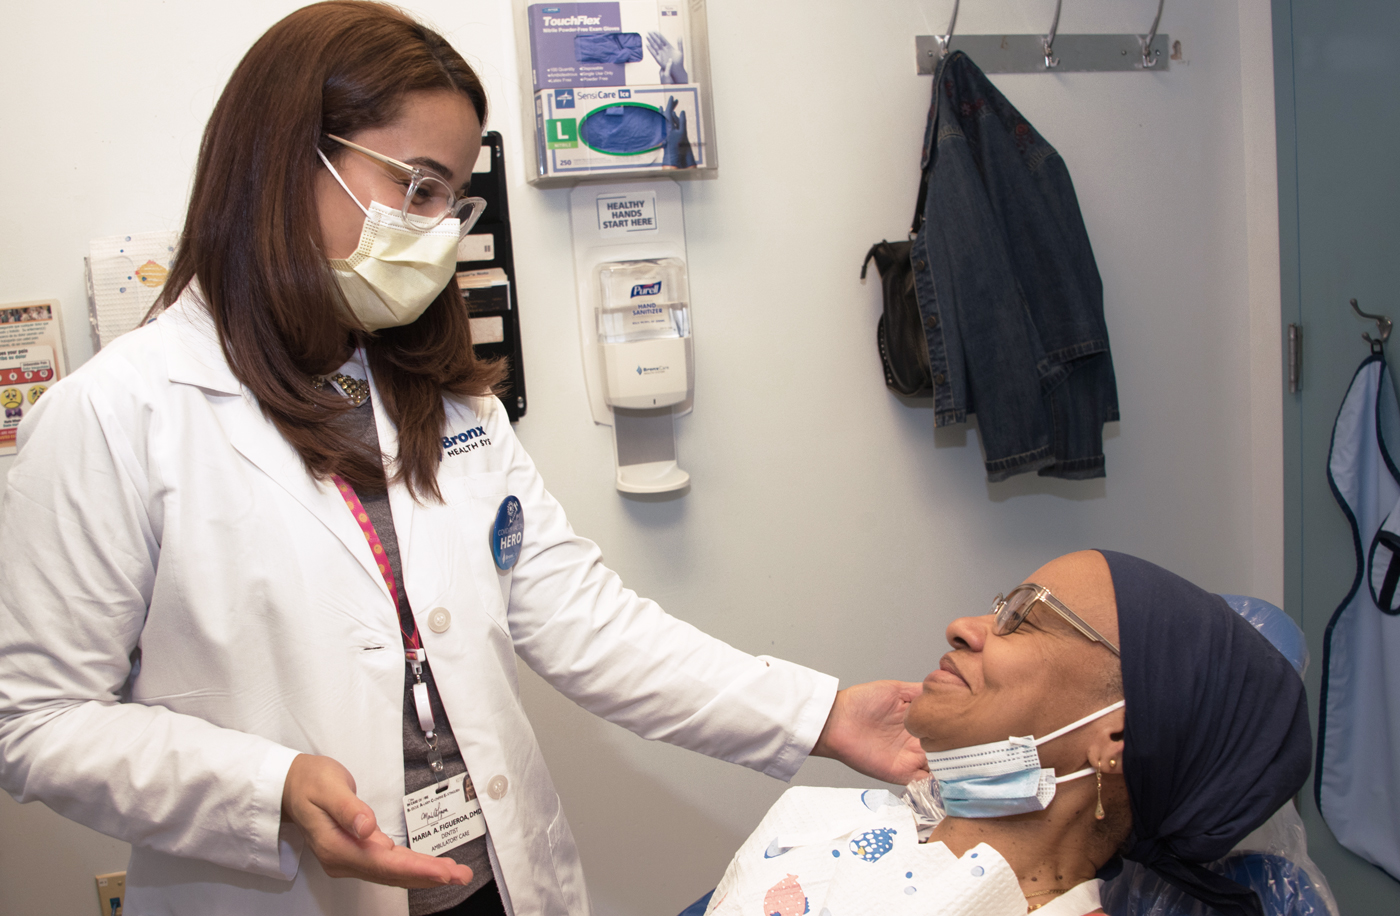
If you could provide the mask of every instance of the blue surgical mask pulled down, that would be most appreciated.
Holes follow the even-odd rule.
[[[926,754],[931,775],[937,783],[947,815],[966,818],[990,818],[1045,810],[1054,798],[1057,784],[1080,778],[1095,772],[1091,766],[1058,778],[1053,769],[1041,767],[1038,747],[1123,707],[1125,702],[1119,701],[1041,738],[1011,737],[1002,741]]]

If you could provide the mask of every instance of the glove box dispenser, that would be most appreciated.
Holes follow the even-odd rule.
[[[709,61],[707,20],[704,0],[591,0],[587,2],[538,3],[514,0],[518,58],[530,66],[521,70],[523,120],[534,154],[527,170],[527,180],[542,187],[573,183],[580,179],[633,180],[640,177],[715,174],[717,163]]]

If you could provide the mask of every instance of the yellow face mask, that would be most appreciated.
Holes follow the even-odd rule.
[[[447,219],[426,232],[413,229],[404,222],[401,214],[373,201],[366,215],[358,247],[347,259],[330,259],[329,263],[352,312],[369,331],[404,325],[414,322],[440,293],[455,273],[459,236],[457,219]]]
[[[460,224],[457,218],[445,219],[429,230],[419,230],[408,225],[401,214],[373,200],[367,210],[349,189],[326,157],[318,151],[327,168],[366,215],[357,249],[346,259],[328,259],[351,313],[370,331],[410,324],[420,316],[444,288],[455,273]]]

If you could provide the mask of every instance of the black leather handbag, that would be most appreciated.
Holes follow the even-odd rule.
[[[911,258],[912,241],[893,242],[881,241],[871,247],[862,266],[860,278],[865,279],[870,260],[874,260],[881,278],[883,298],[883,312],[877,326],[877,343],[887,386],[892,390],[904,396],[931,396],[933,392],[927,340],[916,296]]]
[[[862,281],[866,278],[869,261],[874,259],[881,278],[884,311],[877,326],[877,344],[884,371],[887,387],[901,395],[915,397],[930,397],[933,393],[928,344],[916,294],[911,257],[913,242],[924,223],[924,206],[929,184],[929,170],[925,168],[922,174],[908,241],[891,242],[884,240],[873,245],[866,255],[860,274]]]

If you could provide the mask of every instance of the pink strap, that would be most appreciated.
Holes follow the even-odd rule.
[[[338,475],[333,475],[332,479],[359,526],[373,554],[382,577],[393,600],[396,613],[400,618],[400,626],[406,648],[421,649],[421,640],[416,629],[411,633],[403,629],[399,605],[395,576],[381,542],[370,518],[352,487]]]

